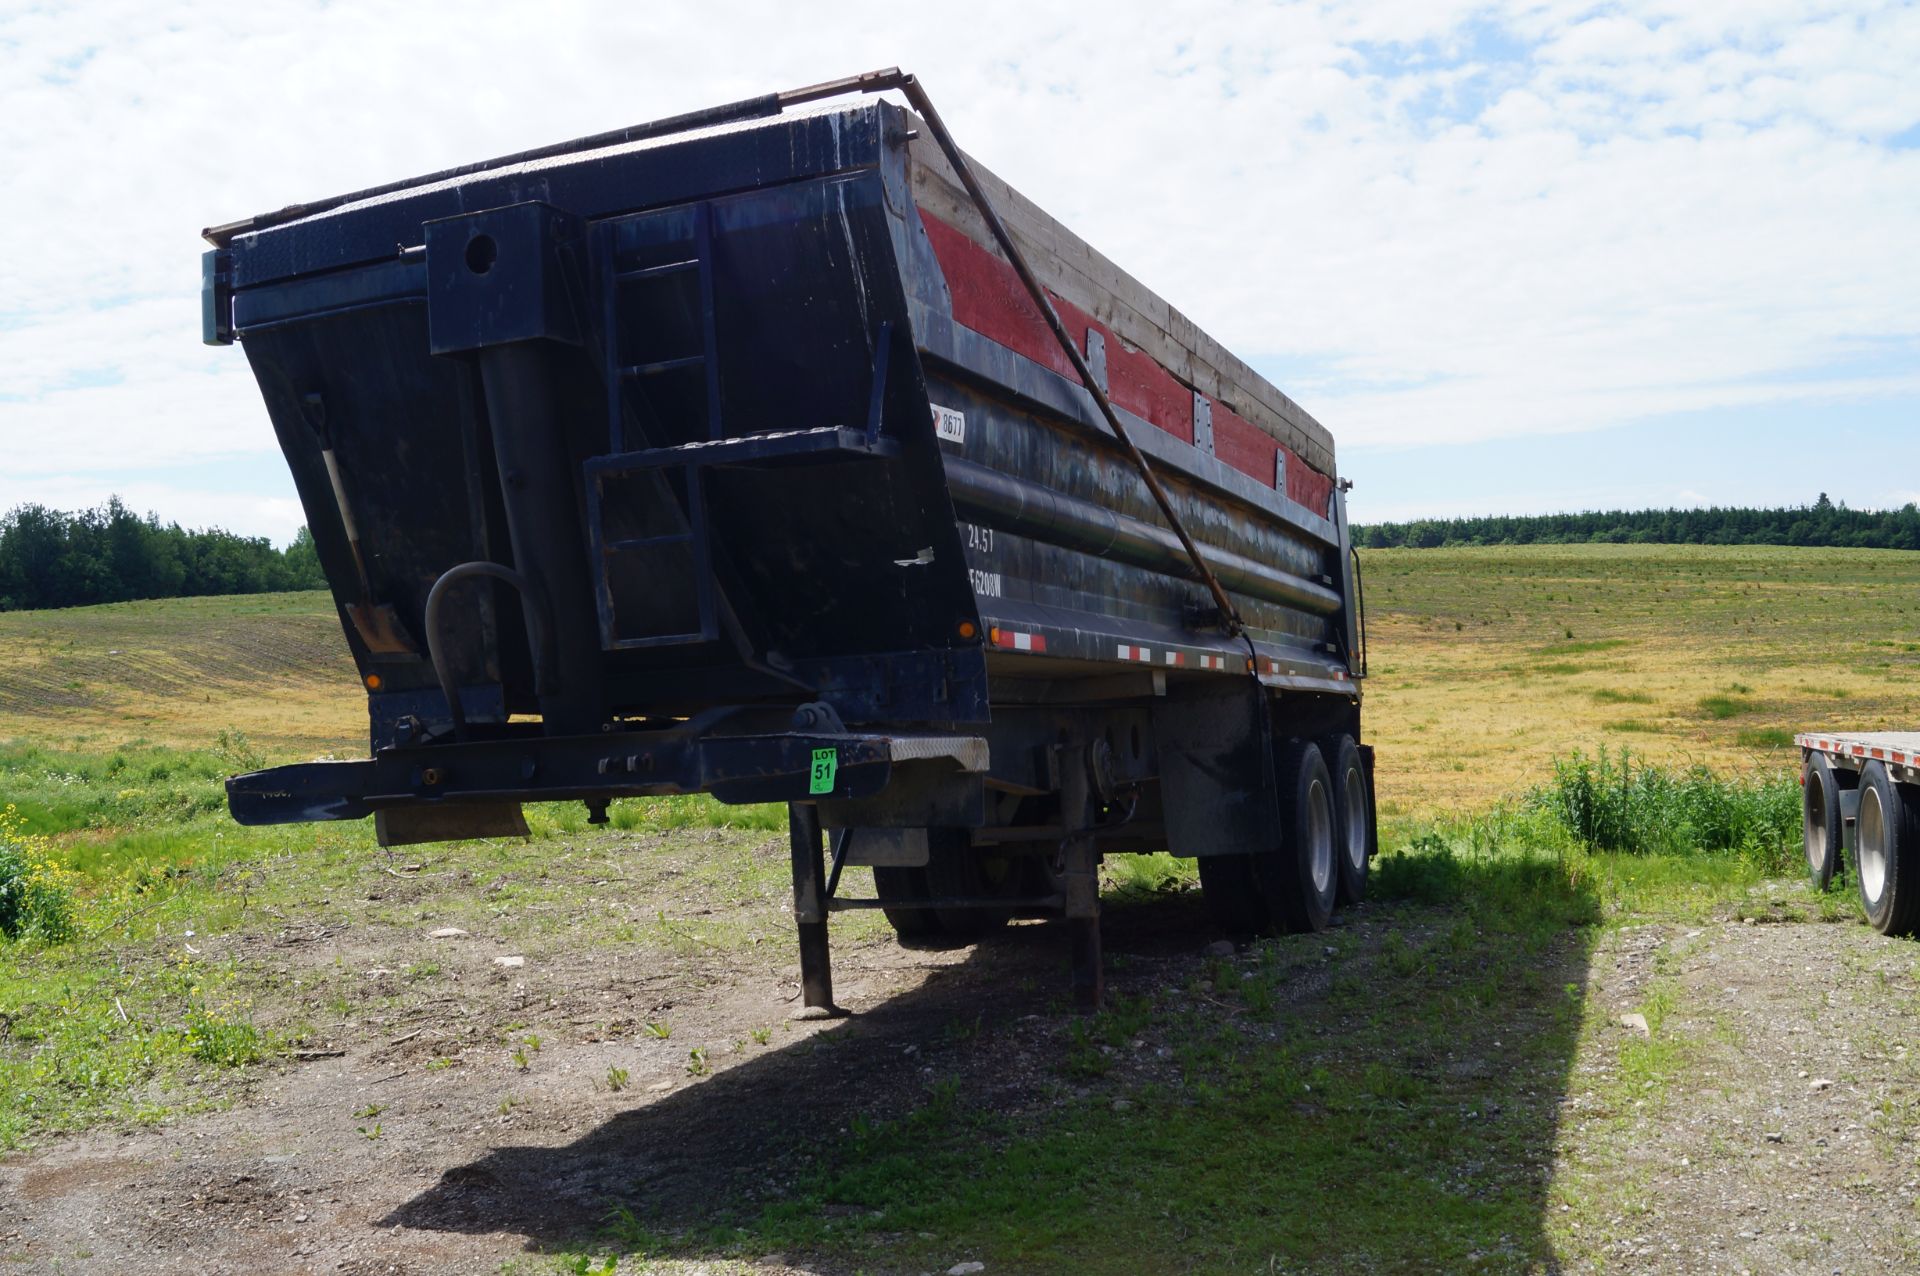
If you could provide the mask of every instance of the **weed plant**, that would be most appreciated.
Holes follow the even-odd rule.
[[[71,884],[74,874],[60,865],[46,839],[26,832],[25,822],[12,803],[0,809],[0,937],[9,940],[34,939],[55,944],[71,938],[75,930],[75,910]]]
[[[1555,761],[1553,781],[1529,793],[1526,805],[1549,816],[1587,850],[1636,854],[1734,853],[1775,871],[1785,870],[1796,855],[1800,833],[1800,798],[1793,778],[1782,775],[1726,777],[1699,765],[1674,768],[1638,762],[1626,748],[1615,755],[1602,748],[1593,758],[1579,752]]]

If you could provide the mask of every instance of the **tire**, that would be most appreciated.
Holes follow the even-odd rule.
[[[1274,922],[1288,932],[1323,931],[1331,922],[1339,878],[1332,779],[1321,750],[1316,744],[1296,741],[1282,749],[1277,771],[1280,823],[1275,848],[1254,860],[1254,878]]]
[[[966,829],[933,829],[929,831],[930,857],[926,870],[926,882],[932,897],[1019,897],[1021,880],[1015,862],[1005,855],[984,855],[974,848]],[[943,935],[959,942],[974,940],[1006,925],[1012,910],[991,909],[933,909]]]
[[[1233,936],[1243,936],[1270,932],[1272,928],[1272,918],[1254,878],[1252,856],[1242,853],[1199,856],[1197,861],[1204,902],[1215,928]]]
[[[933,910],[912,907],[913,903],[932,897],[926,881],[926,869],[922,867],[876,867],[873,871],[877,895],[882,902],[884,915],[902,941],[924,942],[937,939],[942,933],[938,918]]]
[[[1021,879],[1010,859],[996,858],[990,862],[975,853],[965,829],[937,828],[928,830],[929,862],[925,867],[874,867],[876,893],[883,902],[883,911],[900,940],[925,944],[970,942],[1006,924],[1011,911],[982,909],[936,909],[914,906],[923,901],[944,897],[1018,896]]]
[[[1018,894],[1033,898],[1065,895],[1065,878],[1053,870],[1054,844],[1011,844],[1002,848],[1009,855]],[[1046,919],[1062,915],[1058,908],[1031,907],[1012,911],[1012,918]]]
[[[1342,735],[1334,742],[1330,751],[1333,762],[1331,771],[1332,793],[1335,817],[1335,844],[1338,855],[1337,903],[1348,906],[1360,903],[1364,898],[1374,838],[1374,805],[1364,763],[1357,744],[1350,735]]]
[[[1813,752],[1803,762],[1803,839],[1810,880],[1815,890],[1824,892],[1844,868],[1841,804],[1840,793],[1853,787],[1846,774],[1836,771],[1824,754]],[[1856,772],[1851,778],[1857,784]]]
[[[1907,800],[1917,795],[1894,782],[1882,763],[1874,760],[1862,769],[1859,787],[1860,801],[1856,825],[1856,878],[1859,895],[1870,924],[1880,933],[1892,936],[1912,936],[1920,926],[1920,800]]]

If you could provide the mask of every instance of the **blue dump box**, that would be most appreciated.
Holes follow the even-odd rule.
[[[229,781],[234,818],[252,824],[374,817],[383,844],[523,833],[522,802],[580,800],[597,821],[618,797],[706,791],[727,802],[788,802],[806,1003],[832,1012],[825,921],[839,908],[882,906],[904,939],[966,941],[1016,915],[1066,918],[1083,1002],[1099,999],[1097,864],[1110,851],[1196,855],[1214,919],[1227,931],[1324,927],[1336,903],[1360,897],[1374,840],[1371,751],[1360,742],[1363,616],[1330,436],[1314,420],[1173,309],[958,151],[914,78],[883,71],[512,156],[210,229],[204,264],[205,339],[245,349],[297,485],[369,702],[371,758],[280,767]],[[844,897],[844,866],[872,865],[878,899]]]

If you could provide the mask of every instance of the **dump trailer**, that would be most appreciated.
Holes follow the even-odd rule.
[[[1882,934],[1902,936],[1920,935],[1920,732],[1810,733],[1795,736],[1802,754],[1803,830],[1809,873],[1815,887],[1824,891],[1836,877],[1851,872],[1867,921]]]
[[[1104,853],[1159,851],[1196,858],[1210,911],[1224,930],[1317,929],[1362,894],[1374,840],[1372,754],[1360,732],[1365,620],[1330,435],[1303,410],[1166,303],[959,151],[920,83],[895,69],[804,87],[211,227],[202,271],[205,340],[244,347],[290,467],[369,702],[371,757],[276,767],[229,780],[230,812],[242,824],[373,818],[381,844],[524,834],[524,802],[581,801],[597,823],[616,798],[708,792],[724,803],[787,803],[804,1000],[810,1014],[833,1014],[826,922],[834,910],[880,907],[905,941],[965,942],[1017,915],[1066,919],[1080,1004],[1100,999],[1097,867]],[[846,866],[871,866],[876,899],[841,892]]]

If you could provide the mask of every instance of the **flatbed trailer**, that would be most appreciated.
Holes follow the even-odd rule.
[[[1809,732],[1795,736],[1802,755],[1803,819],[1804,841],[1810,877],[1817,888],[1825,890],[1835,877],[1851,872],[1868,922],[1883,934],[1907,936],[1920,933],[1920,732],[1858,733]]]
[[[1017,914],[1066,919],[1081,1003],[1100,999],[1097,863],[1108,852],[1164,850],[1198,858],[1208,904],[1223,930],[1316,929],[1362,893],[1374,841],[1372,754],[1360,735],[1365,619],[1330,434],[1170,306],[963,154],[914,77],[891,70],[779,93],[211,227],[203,268],[204,339],[245,349],[294,477],[368,698],[372,757],[274,768],[230,780],[230,810],[243,824],[373,818],[382,844],[525,833],[522,802],[580,800],[597,823],[615,798],[706,791],[727,802],[787,802],[805,1005],[833,1012],[826,926],[833,910],[879,906],[905,940],[965,941]],[[872,866],[878,898],[850,899],[838,888],[847,865]]]

